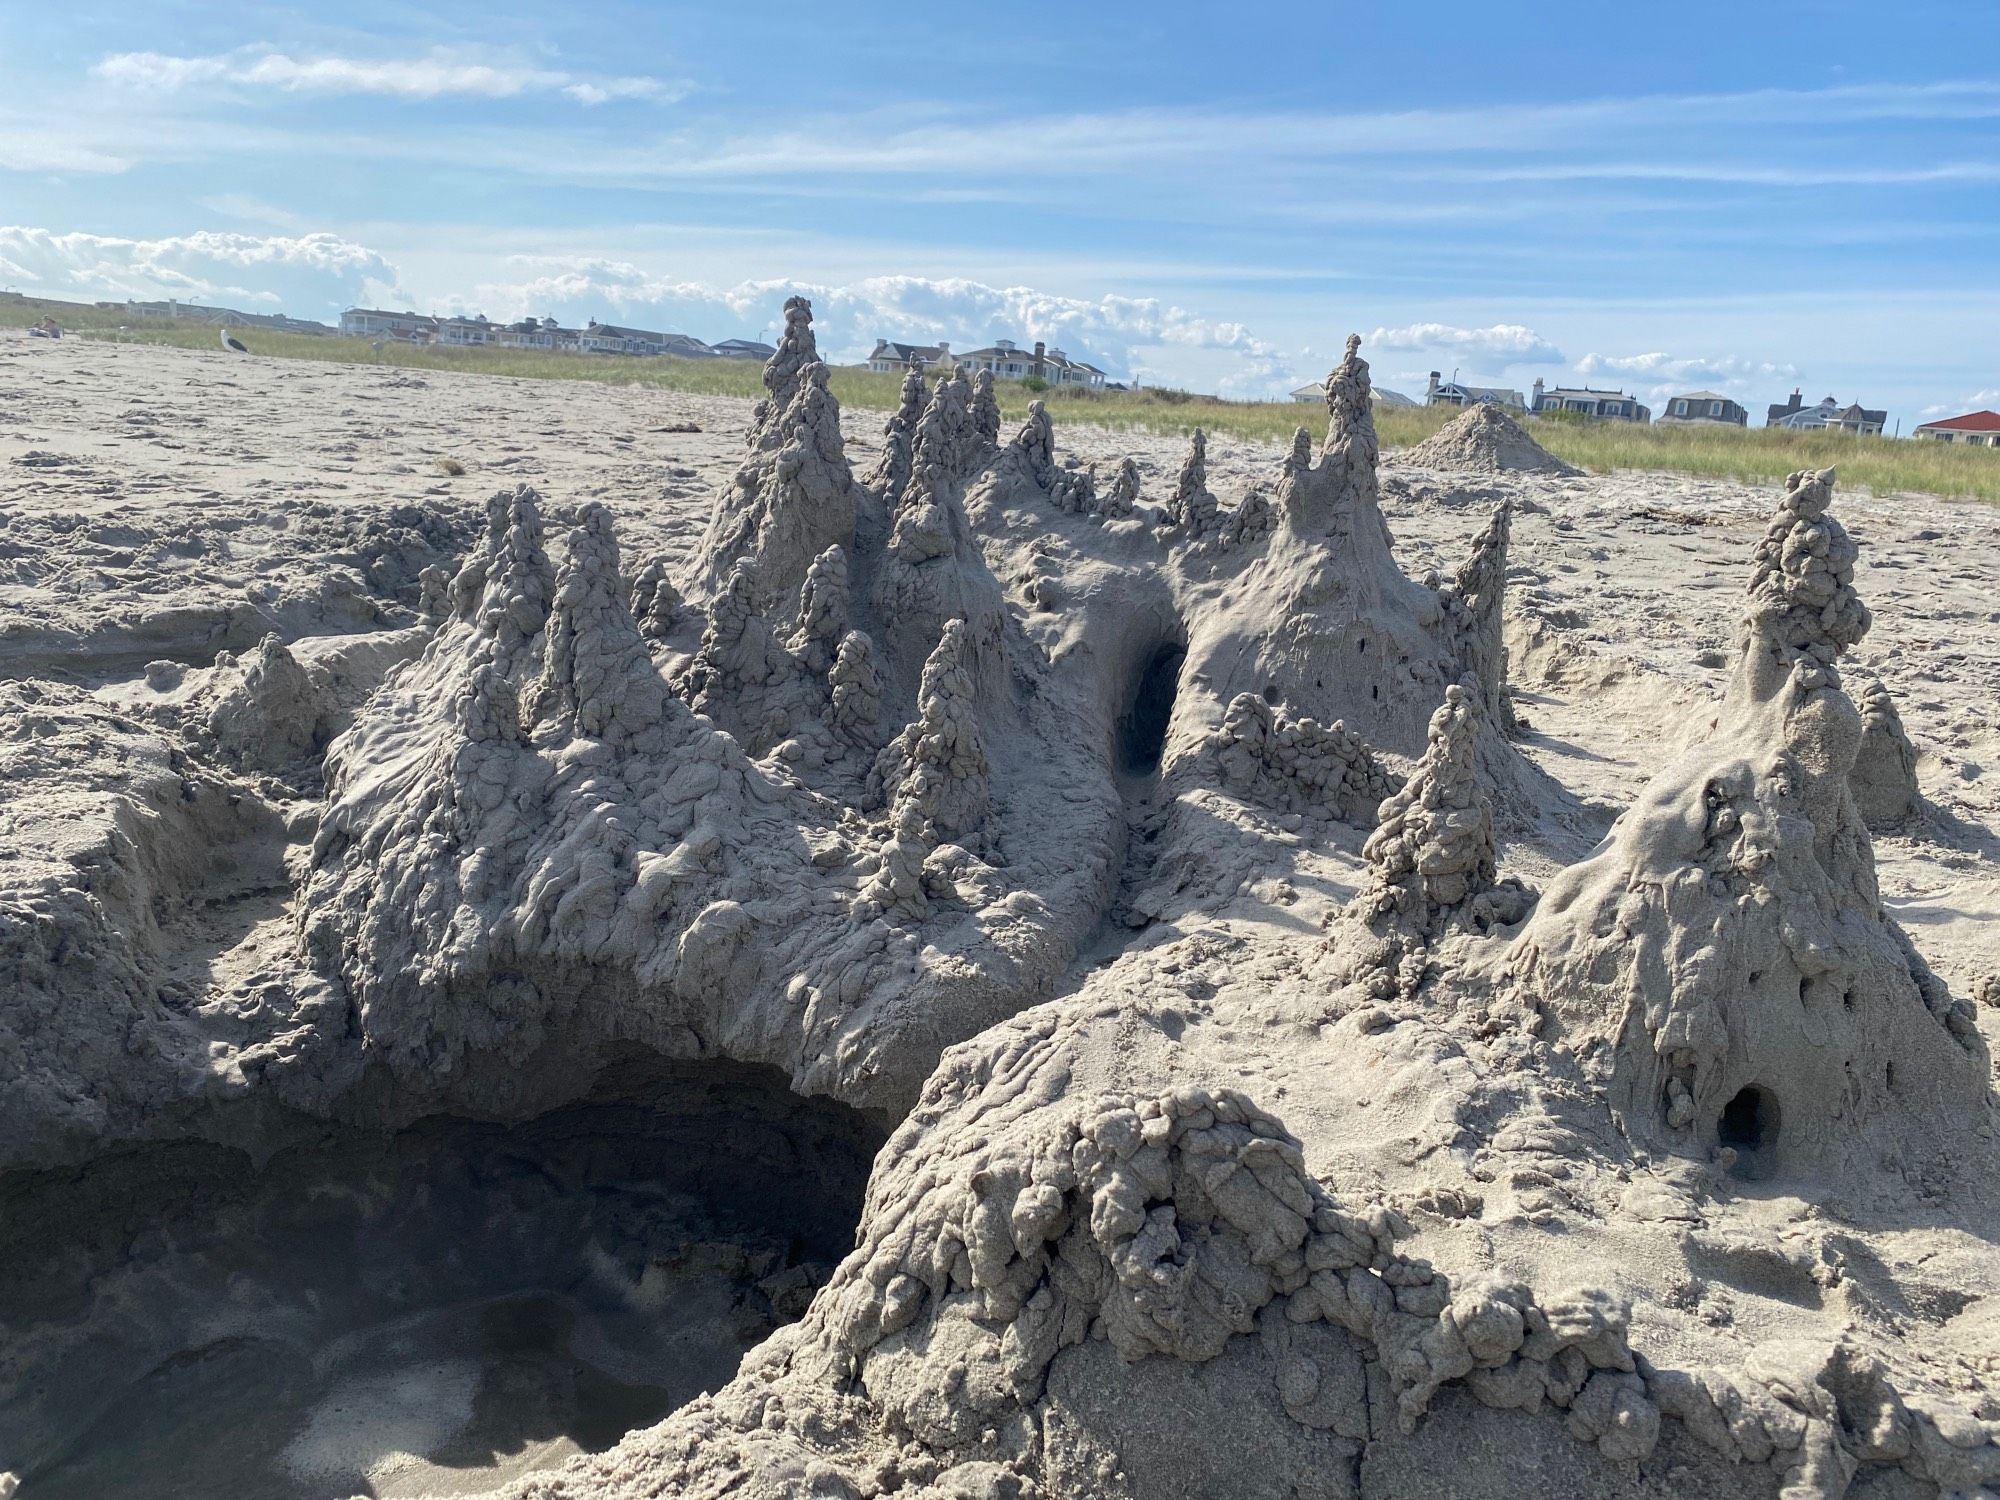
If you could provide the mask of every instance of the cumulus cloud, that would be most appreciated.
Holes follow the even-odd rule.
[[[1712,388],[1723,394],[1740,395],[1768,388],[1774,382],[1796,383],[1801,374],[1795,365],[1730,357],[1678,357],[1659,350],[1628,356],[1608,356],[1588,352],[1575,366],[1584,377],[1605,376],[1621,377],[1641,388],[1642,393],[1659,399],[1683,392],[1695,386]]]
[[[207,232],[157,239],[126,239],[82,233],[59,234],[42,228],[0,226],[0,272],[24,290],[67,298],[213,301],[321,316],[343,304],[396,283],[396,268],[375,250],[330,234],[271,236]]]
[[[409,100],[462,96],[491,99],[554,93],[589,106],[622,99],[669,103],[686,96],[687,84],[653,77],[588,77],[561,70],[484,59],[438,47],[419,57],[375,59],[331,55],[298,57],[260,45],[223,54],[183,56],[144,51],[107,55],[91,69],[96,77],[115,84],[158,92],[175,92],[207,86],[228,86],[312,95],[383,95]]]
[[[1142,350],[1153,348],[1210,351],[1228,356],[1221,380],[1229,393],[1269,395],[1291,381],[1287,356],[1236,322],[1210,319],[1157,299],[1108,295],[1095,299],[1062,296],[1027,287],[998,287],[966,280],[882,275],[839,286],[791,280],[750,281],[724,286],[654,275],[630,263],[586,258],[517,257],[521,279],[484,283],[456,305],[498,316],[547,315],[569,320],[627,321],[648,318],[706,338],[722,337],[721,329],[757,332],[779,325],[784,298],[801,294],[813,300],[818,341],[831,358],[864,359],[878,338],[927,343],[941,338],[964,350],[1004,337],[1026,344],[1038,340],[1106,369],[1115,379],[1146,371]]]
[[[1394,328],[1377,328],[1364,339],[1364,347],[1401,352],[1435,351],[1475,358],[1497,367],[1525,364],[1562,364],[1565,358],[1560,350],[1533,330],[1522,325],[1497,324],[1475,329],[1433,322],[1421,322]]]

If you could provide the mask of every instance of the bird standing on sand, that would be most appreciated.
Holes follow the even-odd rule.
[[[221,329],[220,334],[221,344],[225,351],[245,354],[249,352],[246,346],[236,338],[226,329]]]

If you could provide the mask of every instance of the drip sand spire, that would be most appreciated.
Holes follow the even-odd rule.
[[[989,803],[989,765],[975,716],[966,622],[958,619],[947,621],[940,639],[925,663],[918,698],[918,717],[882,752],[875,773],[897,808],[914,804],[936,839],[953,839],[976,833],[986,817]]]
[[[554,714],[577,736],[633,746],[654,738],[667,709],[667,692],[621,590],[618,549],[611,512],[600,502],[584,504],[567,539],[567,555],[557,575],[539,698],[543,715]]]
[[[650,640],[664,640],[679,618],[684,602],[669,579],[666,565],[658,558],[646,564],[634,578],[630,600],[631,610],[642,634]]]
[[[1839,520],[1829,515],[1836,470],[1800,471],[1788,476],[1784,498],[1755,551],[1742,627],[1737,672],[1730,686],[1731,699],[1762,702],[1776,695],[1794,675],[1804,690],[1840,686],[1837,658],[1861,640],[1873,621],[1852,583],[1858,548]]]
[[[1201,537],[1215,530],[1218,511],[1217,501],[1207,485],[1206,435],[1197,427],[1192,433],[1189,451],[1178,474],[1174,492],[1167,505],[1165,517],[1167,525],[1180,527],[1190,540]]]
[[[1489,725],[1502,734],[1511,733],[1516,725],[1506,687],[1506,658],[1503,610],[1512,510],[1511,501],[1496,506],[1466,559],[1440,594],[1455,635],[1461,669],[1479,683],[1483,697],[1481,707]]]
[[[1512,952],[1525,995],[1556,1023],[1544,1034],[1571,1047],[1598,1079],[1628,1131],[1749,1174],[1894,1164],[1941,1149],[1981,1105],[1986,1087],[1986,1053],[1964,1003],[1955,1001],[1882,908],[1870,841],[1849,785],[1863,735],[1862,716],[1842,689],[1836,660],[1867,631],[1870,616],[1851,583],[1857,547],[1829,510],[1834,473],[1795,473],[1753,558],[1738,663],[1709,738],[1651,781],[1593,856],[1559,874]]]
[[[927,394],[921,371],[913,366],[905,373],[898,406],[883,428],[884,440],[882,454],[867,482],[890,515],[894,515],[910,482],[916,433],[927,403]]]
[[[802,373],[807,366],[819,362],[809,300],[794,295],[786,300],[783,310],[785,325],[774,353],[765,365],[761,379],[767,395],[758,404],[753,414],[749,437],[750,447],[758,447],[767,433],[780,419],[793,402]]]
[[[794,297],[786,306],[787,327],[779,347],[764,370],[767,399],[758,406],[750,437],[751,450],[728,489],[719,494],[701,545],[691,594],[702,601],[721,593],[737,561],[754,559],[762,583],[789,608],[813,559],[830,546],[853,544],[858,489],[846,454],[838,402],[830,391],[828,369],[815,355],[809,303]]]
[[[1426,935],[1434,935],[1448,915],[1495,885],[1496,857],[1492,808],[1477,768],[1475,716],[1483,694],[1478,683],[1470,679],[1450,686],[1431,721],[1425,754],[1405,786],[1381,804],[1377,826],[1363,847],[1372,872],[1369,892],[1363,897],[1377,916],[1390,916]]]
[[[843,636],[847,635],[850,617],[849,567],[845,550],[837,545],[828,548],[810,566],[800,596],[797,627],[790,643],[793,654],[813,673],[824,673],[831,667]]]
[[[491,658],[504,674],[515,678],[527,670],[547,621],[555,584],[555,572],[546,551],[539,495],[524,484],[500,497],[505,518],[485,573],[485,581],[476,610],[477,627],[491,642]]]
[[[1001,427],[1001,414],[996,392],[993,372],[989,369],[982,369],[977,374],[973,383],[970,410],[972,425],[982,449],[990,450],[998,446]],[[1040,404],[1031,402],[1031,411]]]

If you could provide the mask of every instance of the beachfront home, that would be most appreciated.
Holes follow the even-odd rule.
[[[640,356],[672,355],[689,358],[707,358],[711,352],[706,344],[687,335],[657,332],[598,323],[593,318],[579,334],[578,347],[583,352],[613,353]]]
[[[969,376],[984,371],[999,379],[1021,380],[1040,379],[1052,386],[1070,386],[1088,389],[1103,389],[1106,378],[1102,370],[1084,361],[1069,358],[1062,350],[1048,348],[1041,340],[1034,343],[1032,352],[1022,349],[1012,340],[1000,339],[991,346],[959,354],[951,354],[947,344],[938,345],[951,363]],[[871,355],[870,368],[878,368]]]
[[[1439,372],[1431,371],[1429,377],[1425,404],[1429,406],[1447,405],[1465,407],[1477,404],[1493,404],[1512,411],[1521,412],[1527,409],[1521,393],[1511,388],[1490,388],[1465,385],[1455,380],[1441,381]]]
[[[943,341],[933,346],[914,345],[878,339],[877,343],[867,360],[869,370],[885,373],[901,373],[914,366],[920,370],[929,371],[932,367],[951,364],[949,344]]]
[[[1767,426],[1798,430],[1838,430],[1857,435],[1881,435],[1886,425],[1887,410],[1864,409],[1857,404],[1841,405],[1830,395],[1814,406],[1803,405],[1800,390],[1795,388],[1788,402],[1782,405],[1772,404],[1767,407]]]
[[[1748,412],[1743,406],[1728,397],[1709,391],[1698,391],[1670,398],[1658,421],[1661,425],[1700,424],[1747,426]]]
[[[349,308],[342,315],[339,332],[344,336],[384,339],[417,343],[430,343],[437,329],[437,318],[405,311],[400,313],[371,309]]]
[[[1037,357],[1042,361],[1041,377],[1052,385],[1081,387],[1087,389],[1102,389],[1106,382],[1106,372],[1084,361],[1070,358],[1060,349],[1044,349],[1042,344],[1036,343]]]
[[[1592,388],[1546,388],[1538,377],[1533,388],[1532,410],[1538,414],[1549,415],[1557,414],[1576,415],[1594,419],[1619,420],[1646,423],[1651,420],[1651,411],[1634,397],[1620,390],[1600,390]]]
[[[1039,358],[1046,363],[1046,347],[1038,342],[1032,352],[1022,350],[1011,340],[999,339],[990,347],[955,356],[955,363],[970,375],[983,370],[989,371],[998,379],[1024,380],[1036,372],[1036,363]]]
[[[460,347],[484,346],[494,342],[498,328],[481,315],[473,318],[448,317],[438,321],[433,340],[436,344]]]
[[[1380,407],[1416,408],[1417,403],[1399,392],[1374,385],[1371,389],[1373,405]],[[1291,391],[1291,400],[1300,404],[1323,404],[1326,397],[1324,382],[1312,382]]]
[[[576,352],[580,335],[578,330],[563,328],[552,318],[537,319],[530,317],[494,330],[492,342],[503,347]]]
[[[751,359],[765,362],[776,353],[774,346],[759,341],[742,339],[728,339],[712,345],[711,352],[718,357],[737,359]]]
[[[1922,424],[1913,429],[1913,437],[1922,440],[1947,443],[1956,443],[2000,449],[2000,412],[1982,410],[1963,415]]]

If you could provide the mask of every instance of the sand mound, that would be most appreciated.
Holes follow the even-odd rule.
[[[1548,453],[1517,422],[1496,406],[1483,403],[1474,406],[1403,456],[1406,462],[1423,468],[1509,473],[1536,473],[1562,477],[1580,477],[1583,472]]]

